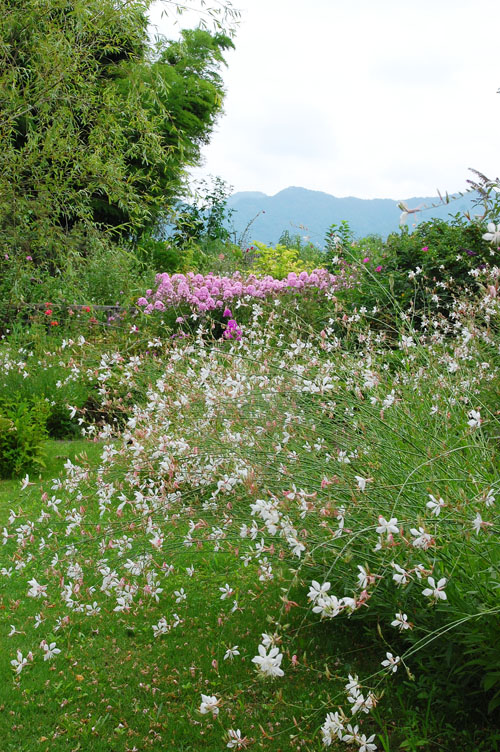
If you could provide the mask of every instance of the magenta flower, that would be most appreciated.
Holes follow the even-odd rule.
[[[380,265],[375,268],[376,273],[377,272],[381,272],[382,270],[382,266]]]
[[[227,323],[226,329],[223,335],[226,339],[230,339],[234,337],[236,340],[241,340],[242,333],[241,330],[238,326],[237,322],[233,319],[229,319]]]

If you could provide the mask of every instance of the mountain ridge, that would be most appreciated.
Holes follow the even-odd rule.
[[[277,243],[283,231],[288,230],[291,235],[301,235],[321,247],[327,230],[332,224],[339,224],[343,220],[347,220],[356,238],[372,234],[380,235],[385,238],[389,234],[398,230],[401,213],[397,200],[384,198],[364,199],[351,196],[339,198],[325,192],[312,190],[298,186],[290,186],[271,196],[259,191],[247,191],[237,192],[228,197],[227,208],[233,211],[231,222],[236,237],[246,242],[259,241],[273,245]],[[450,215],[473,209],[472,203],[477,194],[469,193],[461,196],[457,193],[450,196],[450,202],[434,207],[430,205],[439,203],[439,196],[423,197],[411,197],[403,200],[411,209],[425,204],[429,209],[410,215],[408,226],[434,218],[447,219]],[[246,230],[246,239],[241,237]]]

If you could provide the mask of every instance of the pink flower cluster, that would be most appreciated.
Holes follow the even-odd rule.
[[[324,269],[316,269],[309,273],[305,271],[298,274],[291,272],[285,279],[279,280],[270,276],[258,277],[252,274],[244,278],[238,271],[230,277],[221,277],[211,273],[204,276],[190,272],[186,274],[172,274],[164,273],[156,275],[157,291],[147,290],[146,296],[138,299],[137,304],[144,308],[144,312],[149,314],[156,310],[163,311],[168,307],[185,304],[201,312],[214,310],[225,307],[228,301],[246,296],[263,299],[284,292],[295,290],[300,292],[313,289],[324,290],[338,287],[337,278]]]

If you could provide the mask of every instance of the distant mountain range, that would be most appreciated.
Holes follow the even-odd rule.
[[[231,221],[238,240],[246,232],[244,240],[249,243],[255,240],[273,245],[277,243],[283,231],[288,230],[292,236],[298,234],[307,239],[322,248],[327,228],[334,223],[338,224],[343,220],[347,220],[356,237],[377,234],[384,238],[390,233],[398,230],[401,211],[396,200],[386,199],[361,199],[352,197],[338,198],[326,193],[298,187],[289,187],[272,196],[259,192],[237,192],[228,199],[227,207],[234,210]],[[472,201],[476,194],[470,193],[451,201],[447,204],[410,215],[407,222],[410,228],[414,224],[434,217],[445,219],[450,215],[472,209]],[[402,200],[410,208],[438,203],[440,197],[414,197]]]

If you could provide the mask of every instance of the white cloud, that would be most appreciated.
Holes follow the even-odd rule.
[[[464,188],[470,166],[494,176],[500,173],[500,103],[496,32],[500,19],[500,8],[495,0],[439,0],[419,0],[412,5],[385,0],[243,0],[233,3],[242,10],[242,22],[235,41],[236,49],[227,55],[225,115],[221,118],[209,145],[204,149],[205,165],[200,172],[220,175],[238,190],[261,190],[270,194],[294,184],[342,196],[405,198],[412,195],[435,195],[436,188],[452,192]],[[166,21],[158,24],[168,36]]]

